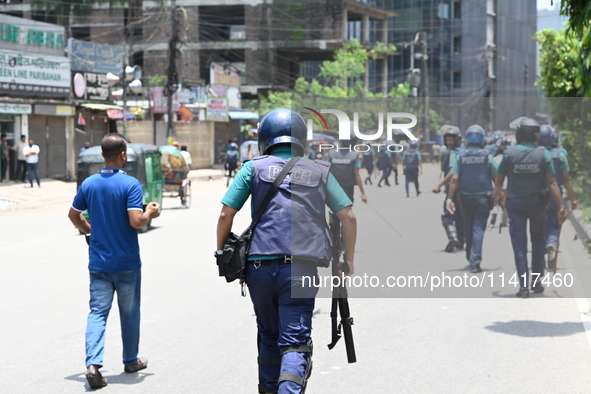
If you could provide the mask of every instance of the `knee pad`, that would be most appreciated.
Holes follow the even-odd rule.
[[[312,361],[313,345],[311,337],[306,344],[302,345],[294,345],[290,346],[280,347],[280,353],[282,356],[286,354],[291,352],[304,353],[307,364],[304,372],[304,376],[302,377],[295,375],[296,374],[285,373],[279,376],[278,383],[279,384],[284,381],[290,381],[296,383],[302,387],[301,394],[305,393],[306,385],[311,375],[313,365]]]

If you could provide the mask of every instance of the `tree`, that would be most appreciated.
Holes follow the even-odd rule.
[[[572,171],[576,174],[572,179],[586,190],[586,202],[591,198],[591,135],[591,127],[590,102],[584,97],[589,95],[589,77],[584,75],[583,70],[589,70],[589,60],[586,54],[585,44],[581,42],[571,33],[563,31],[556,32],[550,29],[536,33],[535,39],[540,45],[540,61],[541,71],[536,84],[543,88],[550,104],[554,125],[558,126],[563,141],[563,145],[569,153],[569,163]]]

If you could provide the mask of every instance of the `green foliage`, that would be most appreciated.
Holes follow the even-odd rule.
[[[148,84],[148,85],[152,87],[157,86],[164,86],[166,83],[166,76],[151,76],[153,77],[149,77]]]
[[[587,29],[577,30],[583,32],[586,36],[585,40],[580,41],[571,33],[562,31],[556,32],[549,29],[537,33],[535,37],[540,44],[540,62],[541,70],[537,83],[544,89],[550,105],[554,124],[560,132],[563,147],[569,152],[568,160],[571,171],[571,177],[579,198],[584,205],[591,204],[591,126],[591,102],[583,96],[590,96],[591,90],[590,61],[587,40]]]
[[[572,37],[566,35],[564,31],[555,32],[553,29],[547,29],[536,33],[535,39],[540,45],[540,61],[541,71],[536,85],[540,86],[546,93],[547,97],[577,97],[581,87],[580,81],[577,77],[577,72],[579,65],[578,42]]]

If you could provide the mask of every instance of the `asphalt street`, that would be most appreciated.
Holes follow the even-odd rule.
[[[487,284],[471,293],[467,290],[438,293],[403,291],[396,293],[351,289],[360,296],[350,300],[358,363],[348,365],[342,340],[331,352],[325,347],[330,341],[330,299],[318,298],[314,318],[314,370],[306,393],[591,393],[591,322],[588,297],[584,285],[589,282],[591,262],[568,220],[562,230],[558,273],[571,273],[575,284],[570,288],[554,286],[528,299],[517,299],[513,287]],[[143,263],[141,356],[149,357],[149,368],[136,374],[123,373],[117,305],[113,306],[107,329],[105,365],[102,370],[109,383],[101,393],[257,393],[256,324],[250,299],[241,297],[239,285],[219,279],[213,256],[217,218],[225,188],[225,180],[193,182],[193,206],[188,210],[181,207],[179,199],[165,199],[161,217],[153,221],[153,230],[139,236]],[[43,209],[0,212],[0,393],[78,393],[90,391],[85,378],[84,334],[88,309],[87,245],[67,218],[68,203],[57,203]],[[444,196],[429,192],[438,181],[438,169],[427,164],[421,180],[422,196],[406,198],[403,185],[387,187],[366,186],[369,202],[389,224],[369,206],[361,203],[358,193],[354,210],[357,214],[360,237],[356,258],[356,274],[362,275],[378,266],[392,268],[381,273],[470,275],[464,253],[444,253],[446,239],[440,219]],[[514,272],[513,257],[508,230],[495,228],[485,234],[483,275],[507,275],[505,282]],[[235,230],[241,231],[249,222],[248,203],[235,220]],[[64,184],[73,198],[76,185]]]

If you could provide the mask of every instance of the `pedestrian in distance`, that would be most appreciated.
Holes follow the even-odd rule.
[[[225,161],[225,166],[227,170],[227,188],[230,183],[230,179],[234,177],[234,173],[237,168],[239,160],[239,154],[236,143],[229,143],[229,149],[226,153]]]
[[[440,165],[440,155],[441,147],[438,143],[434,143],[432,147],[433,162],[438,165]]]
[[[374,161],[374,155],[372,150],[371,148],[367,150],[368,151],[362,153],[362,163],[364,168],[366,169],[367,173],[366,179],[364,180],[364,184],[367,185],[368,183],[371,185],[373,184],[371,180],[371,176],[372,176],[375,164]]]
[[[504,153],[498,168],[495,191],[496,199],[502,208],[507,208],[509,219],[509,227],[515,262],[520,284],[520,288],[516,296],[522,298],[528,298],[530,294],[529,284],[534,293],[544,292],[544,288],[541,283],[544,273],[545,240],[544,235],[546,216],[546,209],[550,196],[554,199],[557,206],[557,219],[560,224],[565,221],[567,215],[556,179],[553,161],[550,153],[542,146],[535,146],[541,132],[538,122],[530,118],[522,117],[511,123],[516,130],[517,145],[509,147]],[[528,250],[527,241],[527,226],[529,220],[532,250],[531,279],[529,273],[527,254]],[[506,177],[508,181],[506,197],[502,191],[502,187]]]
[[[32,189],[33,185],[33,173],[39,188],[40,186],[39,163],[38,165],[40,150],[39,146],[34,144],[34,140],[29,138],[29,145],[25,147],[23,151],[26,158],[27,165],[28,179]]]
[[[457,194],[452,198],[455,208],[453,215],[446,207],[452,173],[452,163],[456,161],[460,151],[461,137],[459,129],[455,127],[450,127],[445,132],[444,137],[445,149],[441,154],[441,168],[443,179],[433,190],[433,193],[439,193],[443,185],[445,189],[445,199],[443,205],[443,213],[441,217],[442,224],[448,238],[448,242],[445,248],[446,252],[450,253],[457,249],[463,251],[465,242],[464,227],[462,213]]]
[[[86,336],[86,378],[91,388],[99,388],[107,385],[107,381],[100,372],[103,362],[106,323],[116,292],[121,325],[124,372],[133,373],[148,367],[148,359],[138,356],[140,332],[141,263],[138,239],[138,230],[150,220],[159,216],[160,205],[152,201],[144,209],[142,204],[143,198],[142,187],[138,179],[126,174],[123,168],[127,162],[127,145],[123,135],[112,133],[103,138],[101,144],[105,165],[100,172],[85,179],[75,197],[68,215],[72,223],[86,235],[89,246],[90,310],[87,321]],[[82,215],[83,210],[88,212],[90,223]]]
[[[9,150],[14,148],[8,144],[7,140],[7,136],[4,132],[0,136],[0,182],[8,182],[9,177],[7,173],[9,166],[10,157],[9,156]]]
[[[492,196],[494,180],[497,174],[497,163],[487,149],[483,148],[485,132],[480,125],[472,125],[466,130],[465,137],[468,149],[463,150],[452,164],[452,176],[445,208],[452,214],[455,212],[454,196],[459,193],[459,203],[463,212],[464,231],[466,238],[466,257],[469,262],[471,273],[477,273],[482,272],[481,266],[482,258],[482,247],[489,214],[494,205]]]
[[[404,152],[402,159],[405,178],[405,184],[406,194],[409,198],[409,184],[414,182],[417,198],[420,194],[419,185],[419,172],[422,176],[422,159],[421,154],[418,150],[418,143],[415,141],[411,141],[409,144],[409,150]]]
[[[189,172],[191,168],[192,162],[192,158],[191,154],[187,151],[187,147],[186,145],[182,145],[180,149],[180,153],[184,160],[185,161],[186,171]]]
[[[395,165],[392,158],[392,153],[387,150],[384,143],[380,148],[378,155],[377,164],[382,174],[382,175],[378,183],[378,187],[381,187],[382,182],[389,187],[391,186],[388,179]],[[396,184],[398,184],[397,181],[396,179]]]
[[[335,212],[342,223],[347,248],[346,259],[350,276],[354,270],[354,249],[356,237],[356,219],[351,208],[352,203],[329,170],[330,163],[323,161],[297,157],[305,155],[307,128],[302,117],[290,109],[280,108],[269,112],[260,121],[258,136],[260,156],[244,164],[222,200],[222,208],[217,227],[217,256],[221,255],[223,246],[232,227],[234,217],[252,193],[252,214],[257,211],[276,177],[286,165],[295,163],[288,176],[280,185],[253,231],[247,259],[245,279],[255,311],[258,331],[258,393],[304,393],[312,368],[312,316],[318,287],[303,285],[303,277],[316,278],[318,266],[327,266],[332,258],[332,241],[325,217],[325,205]],[[292,298],[292,292],[297,290],[301,298]]]
[[[21,135],[20,140],[15,144],[14,148],[17,153],[17,164],[15,178],[17,180],[21,180],[24,184],[27,171],[26,162],[26,157],[24,153],[24,148],[27,146],[26,137],[25,135]]]
[[[554,167],[556,180],[561,194],[563,186],[566,190],[570,200],[572,209],[578,209],[578,202],[575,196],[569,173],[570,170],[566,151],[558,147],[558,135],[552,126],[545,124],[540,126],[540,136],[538,140],[538,145],[545,147],[551,155]],[[547,264],[548,268],[555,268],[557,256],[557,250],[560,232],[560,225],[558,221],[558,207],[554,199],[551,199],[546,212],[545,233]]]
[[[90,148],[91,145],[90,142],[85,142],[83,147],[80,149],[79,154],[80,154]]]

